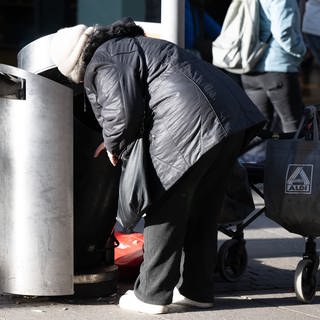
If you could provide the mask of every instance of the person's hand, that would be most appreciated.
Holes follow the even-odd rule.
[[[118,157],[108,151],[107,152],[108,156],[110,161],[113,166],[116,166],[119,160],[118,161]]]
[[[117,165],[119,160],[117,156],[114,155],[108,151],[107,150],[107,154],[110,161],[113,166],[115,166]],[[102,142],[97,148],[94,153],[94,158],[97,158],[100,154],[102,151],[106,149],[104,142]]]
[[[104,142],[102,142],[97,148],[94,153],[94,158],[97,158],[103,150],[107,149],[106,148],[104,144]]]

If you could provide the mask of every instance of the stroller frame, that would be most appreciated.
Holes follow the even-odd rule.
[[[251,212],[246,219],[235,224],[229,223],[225,224],[221,224],[217,227],[219,231],[231,238],[231,239],[223,242],[218,251],[217,261],[218,261],[217,265],[218,271],[224,279],[230,282],[234,282],[240,279],[247,268],[248,258],[246,247],[246,242],[244,238],[244,230],[254,221],[265,212],[265,206],[262,207]],[[262,165],[254,164],[249,164],[243,163],[248,175],[249,188],[254,191],[260,198],[264,200],[264,194],[257,185],[263,182],[263,172],[264,168]]]
[[[244,238],[244,230],[254,221],[265,212],[265,204],[260,208],[255,210],[249,214],[247,218],[239,223],[233,224],[223,224],[218,226],[218,231],[232,238],[223,242],[218,251],[218,260],[217,267],[220,274],[226,281],[233,282],[239,280],[247,268],[248,258],[246,247],[246,242]],[[295,293],[298,300],[303,303],[311,303],[316,293],[317,283],[317,272],[319,264],[319,257],[316,250],[316,238],[312,236],[305,237],[305,250],[296,268],[294,278],[294,283]],[[259,164],[243,163],[247,171],[250,188],[260,197],[264,200],[264,194],[257,185],[264,183],[264,166]]]

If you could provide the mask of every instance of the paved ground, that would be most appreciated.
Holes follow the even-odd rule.
[[[294,273],[297,265],[304,251],[304,239],[297,235],[289,233],[265,217],[260,215],[245,231],[246,246],[249,258],[247,269],[240,280],[233,283],[227,282],[217,275],[217,295],[215,307],[210,310],[202,311],[175,306],[171,306],[169,315],[149,316],[123,311],[117,305],[119,294],[132,287],[132,282],[118,283],[118,293],[106,298],[77,300],[70,298],[24,297],[5,295],[0,298],[0,320],[39,320],[46,319],[65,320],[76,320],[106,319],[110,320],[125,319],[149,319],[155,317],[159,319],[207,319],[242,319],[288,319],[292,320],[299,319],[320,319],[320,301],[317,294],[311,304],[301,304],[296,298],[294,291]],[[220,245],[229,238],[220,232],[219,237]]]

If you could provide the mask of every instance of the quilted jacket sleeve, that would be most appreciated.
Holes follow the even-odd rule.
[[[92,78],[94,91],[87,94],[96,117],[102,129],[105,144],[108,151],[119,157],[127,146],[139,136],[143,121],[145,104],[144,93],[145,91],[143,82],[135,64],[126,57],[126,59],[114,57],[110,57],[110,61],[106,62],[96,69],[94,78]]]

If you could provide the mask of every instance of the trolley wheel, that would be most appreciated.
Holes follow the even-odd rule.
[[[313,299],[315,295],[316,291],[317,283],[317,276],[316,271],[317,271],[314,267],[314,262],[310,259],[302,259],[298,264],[295,273],[295,291],[297,298],[300,302],[306,303],[310,303]]]
[[[245,271],[247,266],[248,258],[244,240],[231,239],[224,242],[221,246],[218,252],[218,268],[219,272],[224,279],[230,282],[234,282],[240,279]]]

